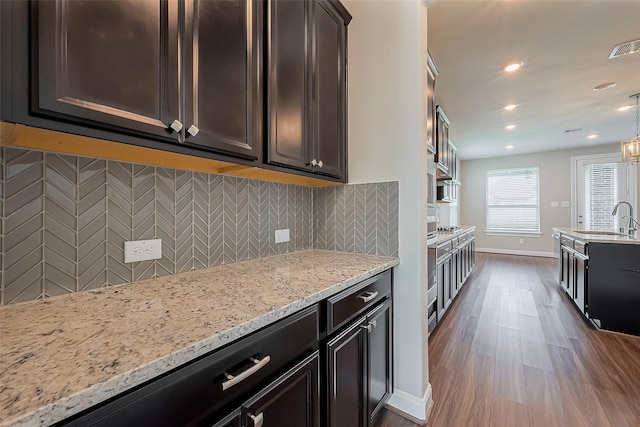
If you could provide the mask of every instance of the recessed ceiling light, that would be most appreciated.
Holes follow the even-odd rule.
[[[627,105],[623,106],[616,108],[616,110],[622,112],[630,110],[630,109],[634,107],[631,105]]]
[[[594,139],[598,137],[598,135],[596,134],[591,134],[587,136],[587,138],[592,139]]]
[[[515,148],[514,147],[514,145],[507,145],[505,148],[510,150],[511,149]]]
[[[521,63],[514,63],[507,65],[504,69],[504,71],[509,72],[513,72],[519,69],[524,65],[523,62],[519,62]]]
[[[517,126],[514,124],[508,124],[510,125],[506,125],[505,127],[507,130],[511,130],[515,128]]]
[[[594,91],[599,91],[608,89],[612,88],[617,85],[616,84],[615,82],[607,82],[609,83],[604,83],[593,88]]]
[[[509,111],[514,110],[517,106],[517,104],[509,104],[502,108],[505,110]]]

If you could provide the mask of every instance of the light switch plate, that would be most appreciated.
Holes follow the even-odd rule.
[[[557,208],[559,207],[559,203],[558,201],[555,201],[551,202],[551,207],[553,208]]]
[[[562,201],[562,207],[570,207],[570,202],[568,201]]]
[[[282,229],[280,230],[276,230],[275,233],[275,244],[279,243],[288,242],[290,241],[290,236],[289,229]]]
[[[151,239],[153,240],[129,241],[124,242],[124,248],[125,256],[124,262],[129,263],[162,258],[162,248],[161,239]]]

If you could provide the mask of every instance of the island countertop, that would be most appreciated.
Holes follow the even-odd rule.
[[[640,238],[637,236],[631,236],[624,234],[609,235],[595,234],[591,234],[587,231],[579,230],[577,231],[571,228],[559,227],[554,227],[553,231],[568,235],[574,238],[581,240],[585,242],[604,243],[636,244],[636,245],[640,244]]]
[[[315,250],[308,250],[238,263],[36,301],[0,307],[0,426],[26,426],[47,425],[60,421],[300,310],[399,263],[398,258]]]

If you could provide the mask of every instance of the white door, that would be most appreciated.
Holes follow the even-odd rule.
[[[621,163],[620,154],[610,154],[612,155],[589,156],[575,159],[575,192],[574,211],[576,216],[572,222],[575,228],[585,230],[619,231],[620,227],[627,222],[621,220],[624,215],[629,215],[625,208],[615,216],[611,215],[614,206],[619,202],[625,200],[633,202],[634,196],[630,191],[629,179],[634,177],[629,176],[627,164]]]

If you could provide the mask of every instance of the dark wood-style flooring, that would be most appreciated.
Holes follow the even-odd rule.
[[[594,330],[587,325],[556,284],[552,259],[478,253],[476,266],[462,292],[429,341],[429,375],[434,401],[427,422],[432,427],[640,427],[640,338]],[[416,425],[386,410],[376,427],[408,427]]]

